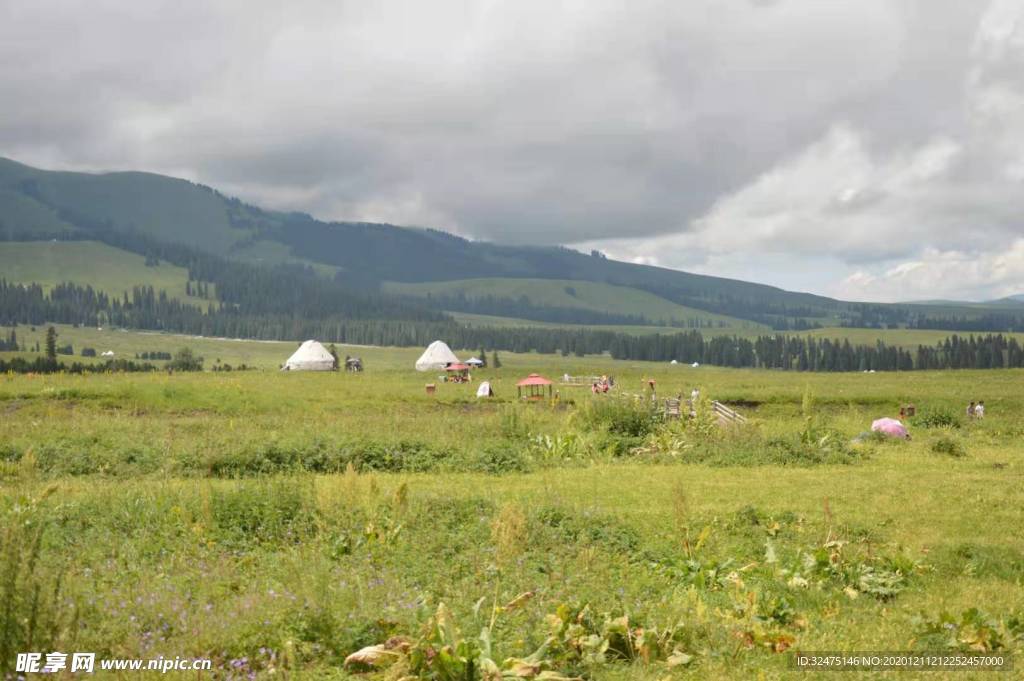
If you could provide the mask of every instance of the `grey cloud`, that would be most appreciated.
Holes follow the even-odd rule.
[[[809,256],[846,242],[848,262],[870,260],[873,252],[843,236],[852,229],[886,230],[897,220],[921,221],[911,229],[924,246],[953,247],[966,224],[998,242],[1016,225],[1005,174],[1018,148],[1016,132],[996,130],[1008,117],[972,108],[976,93],[996,84],[1021,90],[1019,54],[979,37],[979,26],[995,4],[929,0],[725,0],[561,3],[389,2],[133,2],[51,3],[9,0],[0,6],[0,153],[47,165],[72,168],[133,168],[183,174],[273,208],[300,209],[328,219],[405,220],[502,242],[571,243],[633,240],[638,258],[660,250],[664,261],[695,262],[715,252],[700,233],[719,216],[743,216],[752,231],[729,242],[737,251],[773,246]],[[851,201],[795,195],[817,203],[793,234],[757,226],[773,214],[751,189],[775,172],[803,181],[786,166],[841,126],[850,127],[868,158],[864,172],[896,172],[900,156],[948,137],[963,149],[942,181],[915,184],[912,194],[893,179],[869,179]]]

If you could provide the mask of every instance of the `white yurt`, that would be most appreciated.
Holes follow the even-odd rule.
[[[452,351],[447,344],[440,340],[436,340],[429,345],[419,359],[415,363],[416,370],[421,372],[445,369],[450,364],[459,363],[459,360]]]
[[[333,355],[321,344],[313,339],[303,342],[296,352],[290,357],[281,370],[328,371],[333,370],[335,361]]]

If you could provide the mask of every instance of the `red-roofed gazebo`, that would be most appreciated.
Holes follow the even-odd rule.
[[[546,378],[535,373],[531,373],[525,378],[517,382],[517,388],[520,397],[523,397],[523,387],[527,388],[526,399],[538,400],[544,398],[544,386],[547,386],[548,397],[551,397],[553,382]]]
[[[445,370],[449,376],[448,380],[459,383],[466,382],[469,380],[469,371],[471,367],[464,363],[452,363],[447,366]]]

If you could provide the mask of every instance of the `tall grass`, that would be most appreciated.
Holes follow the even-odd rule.
[[[368,371],[363,377],[262,375],[0,377],[0,656],[7,667],[24,650],[94,650],[106,656],[211,656],[220,677],[339,676],[351,653],[391,641],[393,651],[438,650],[440,621],[476,671],[486,658],[500,669],[606,678],[786,678],[788,650],[902,650],[923,640],[955,650],[975,634],[1017,656],[1024,598],[1022,516],[1019,372],[794,377],[783,373],[676,369],[589,359],[512,356],[493,377],[500,396],[526,368],[611,369],[623,395],[639,389],[648,375],[672,393],[700,380],[706,398],[742,400],[748,426],[721,428],[703,403],[694,419],[668,420],[650,400],[564,391],[559,404],[476,401],[471,386],[443,385],[430,397],[413,371]],[[921,410],[954,410],[965,384],[985,396],[989,418],[948,429],[911,424],[914,440],[852,442],[874,420],[913,400]],[[964,456],[949,456],[943,437],[962,445]]]

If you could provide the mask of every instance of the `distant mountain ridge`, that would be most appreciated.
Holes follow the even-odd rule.
[[[437,230],[354,222],[323,222],[303,213],[264,210],[224,195],[211,188],[180,179],[144,172],[82,173],[41,170],[0,157],[0,240],[90,239],[109,231],[137,233],[169,243],[181,243],[210,253],[252,263],[296,263],[358,287],[379,288],[386,282],[410,284],[495,278],[594,282],[641,291],[682,307],[781,329],[844,325],[867,326],[920,324],[922,319],[959,320],[968,325],[1003,311],[962,304],[880,304],[847,302],[807,293],[790,292],[773,286],[611,260],[596,252],[587,255],[567,248],[509,246],[469,240]],[[529,316],[531,301],[519,306]],[[1000,318],[983,322],[999,328]]]

